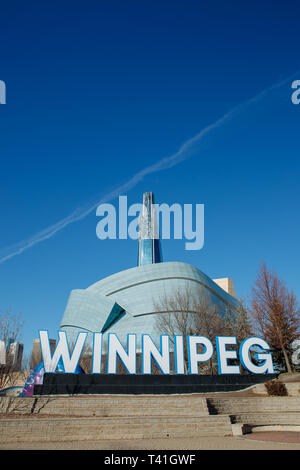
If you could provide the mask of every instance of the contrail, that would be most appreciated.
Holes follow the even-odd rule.
[[[290,76],[279,82],[272,85],[253,97],[234,107],[213,123],[207,126],[194,136],[183,143],[177,151],[173,154],[160,160],[152,165],[146,167],[138,172],[127,181],[105,195],[95,203],[84,207],[79,207],[66,217],[54,224],[37,233],[29,238],[7,248],[6,249],[9,253],[0,258],[0,264],[32,247],[41,242],[52,237],[58,232],[62,230],[69,225],[83,219],[91,213],[100,204],[111,201],[123,193],[132,189],[148,175],[170,168],[191,157],[189,152],[208,134],[220,127],[246,109],[262,100],[268,94],[272,91],[281,87],[294,77],[298,72],[295,72]]]

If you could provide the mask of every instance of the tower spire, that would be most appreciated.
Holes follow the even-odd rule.
[[[140,266],[155,263],[160,263],[162,260],[161,255],[160,244],[157,221],[157,216],[154,203],[154,196],[152,192],[145,192],[143,195],[143,208],[139,223],[139,246],[138,265]]]

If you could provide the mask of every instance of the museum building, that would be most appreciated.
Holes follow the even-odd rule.
[[[239,302],[236,298],[232,279],[226,278],[214,280],[192,265],[181,262],[162,262],[160,241],[155,234],[152,206],[154,202],[153,193],[143,193],[143,211],[140,218],[139,239],[138,266],[114,274],[98,281],[85,289],[75,289],[71,291],[60,325],[60,330],[66,331],[70,343],[75,342],[79,332],[89,332],[87,341],[91,344],[93,332],[103,332],[103,342],[105,346],[108,333],[115,333],[125,348],[127,341],[127,334],[137,334],[137,348],[142,334],[149,334],[159,347],[159,333],[156,326],[156,316],[168,313],[158,308],[157,301],[162,298],[172,298],[175,292],[182,291],[188,291],[198,296],[201,291],[207,296],[211,305],[216,307],[218,313],[224,316],[228,310],[234,313],[239,307]]]

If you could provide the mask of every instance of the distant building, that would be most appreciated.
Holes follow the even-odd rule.
[[[37,365],[42,362],[42,357],[40,344],[40,340],[41,339],[38,338],[34,339],[30,361],[30,366],[31,370],[33,368]],[[55,350],[56,344],[56,340],[54,339],[49,339],[51,353],[53,354]]]
[[[4,341],[0,340],[0,365],[5,365],[6,363],[6,346]]]
[[[15,371],[20,371],[21,369],[24,345],[22,343],[16,342],[10,342],[9,348],[7,352],[7,364]]]
[[[217,284],[224,290],[229,294],[234,297],[236,297],[236,295],[233,280],[229,278],[219,278],[217,279],[213,279],[213,281]]]

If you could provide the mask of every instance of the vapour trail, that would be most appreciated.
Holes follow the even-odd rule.
[[[124,183],[105,195],[94,203],[87,206],[77,208],[65,218],[30,237],[29,238],[9,247],[4,250],[9,253],[0,257],[0,264],[34,246],[39,243],[52,237],[58,232],[62,230],[69,225],[85,218],[99,205],[113,200],[120,195],[133,188],[148,175],[168,169],[191,157],[189,152],[207,135],[223,125],[251,106],[259,102],[268,94],[272,91],[281,87],[294,77],[298,72],[296,72],[283,80],[272,85],[253,97],[234,107],[213,123],[207,126],[194,136],[182,144],[177,152],[160,160],[152,165],[148,166],[141,170]]]

